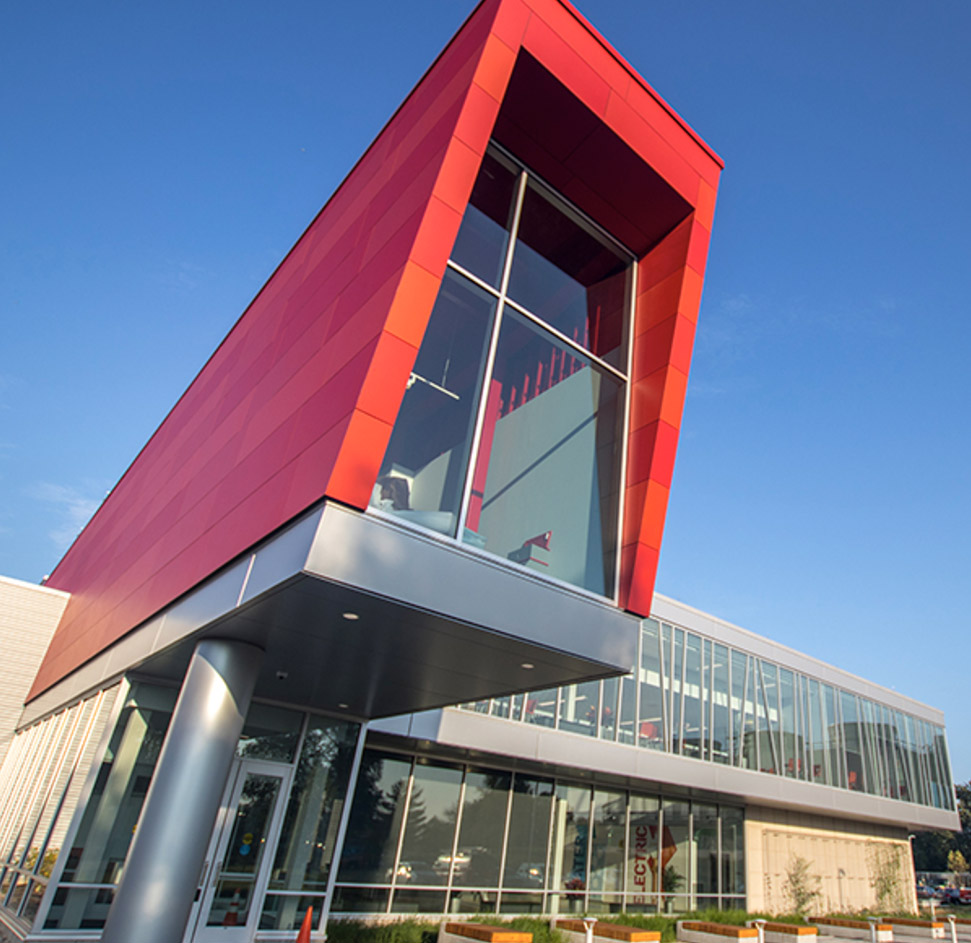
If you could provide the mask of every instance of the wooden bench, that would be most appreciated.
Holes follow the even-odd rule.
[[[765,921],[763,930],[764,934],[764,943],[815,943],[818,937],[818,931],[816,926],[801,924],[787,923],[775,921]],[[757,929],[756,921],[749,921],[748,925]]]
[[[840,918],[819,917],[812,919],[812,924],[817,926],[825,935],[862,941],[871,941],[871,926],[869,921]],[[893,943],[894,938],[892,925],[886,922],[876,923],[876,943]]]
[[[440,927],[438,938],[439,943],[465,943],[469,940],[475,940],[481,943],[532,943],[533,936],[531,932],[517,931],[501,926],[463,922],[448,922]]]
[[[885,921],[894,927],[898,939],[902,937],[908,938],[940,940],[945,938],[945,925],[943,921],[909,918],[888,917]]]
[[[958,939],[964,943],[971,940],[971,918],[959,917],[954,916],[955,930]],[[951,940],[951,931],[949,922],[951,915],[947,915],[937,921],[943,923],[945,928],[944,935],[945,940]]]
[[[676,923],[677,940],[687,943],[724,943],[725,938],[733,940],[744,940],[753,943],[758,940],[758,931],[753,927],[732,925],[703,921],[681,920]]]
[[[623,943],[659,943],[661,935],[659,931],[627,926],[599,920],[593,926],[593,932],[594,938],[614,940]],[[583,919],[573,918],[555,918],[551,921],[553,928],[562,934],[567,943],[585,943],[586,933]]]

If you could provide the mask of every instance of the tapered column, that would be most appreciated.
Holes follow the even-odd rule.
[[[197,645],[185,678],[129,853],[116,897],[109,912],[102,939],[104,943],[178,943],[183,937],[201,870],[263,656],[262,650],[245,642],[208,638]]]

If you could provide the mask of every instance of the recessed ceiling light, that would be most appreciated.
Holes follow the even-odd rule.
[[[356,613],[351,611],[347,611],[342,613],[342,617],[346,620],[350,621],[354,621],[359,620],[360,616]]]
[[[534,669],[535,665],[528,662],[524,662],[520,664],[523,669],[530,670]]]
[[[346,709],[350,706],[347,703],[341,702],[337,704],[340,709]]]

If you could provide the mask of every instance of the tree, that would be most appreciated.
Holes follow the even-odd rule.
[[[953,870],[948,862],[950,852],[959,851],[966,862],[971,860],[971,782],[955,785],[961,829],[958,835],[948,831],[929,831],[917,833],[914,842],[914,855],[915,871],[938,871]]]
[[[806,916],[812,905],[821,895],[820,885],[822,879],[810,871],[810,863],[807,859],[793,855],[790,860],[786,873],[786,879],[783,885],[783,892],[792,904],[792,912],[800,916]]]
[[[959,850],[955,849],[948,853],[947,860],[948,870],[953,871],[960,885],[965,883],[965,876],[969,870],[967,861],[963,853]]]

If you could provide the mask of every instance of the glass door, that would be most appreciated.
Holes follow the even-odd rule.
[[[278,764],[255,760],[245,760],[240,763],[227,795],[213,838],[195,921],[194,943],[239,943],[254,939],[263,892],[289,784],[290,769]]]

